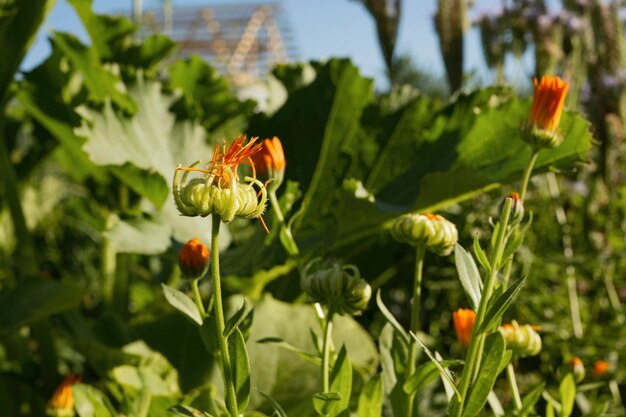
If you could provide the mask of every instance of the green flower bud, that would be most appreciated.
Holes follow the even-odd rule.
[[[542,346],[542,342],[541,338],[532,325],[519,325],[514,319],[511,324],[504,324],[499,329],[506,341],[507,348],[512,350],[514,354],[518,355],[519,357],[536,356],[541,350]]]
[[[397,218],[392,227],[391,232],[393,238],[402,243],[407,243],[413,246],[420,244],[425,244],[426,248],[440,256],[447,256],[452,252],[458,239],[458,233],[455,225],[444,218],[440,216],[429,213],[423,214],[406,214]]]
[[[528,123],[523,123],[520,129],[520,133],[522,140],[529,144],[529,145],[535,149],[548,148],[554,148],[559,146],[564,139],[562,134],[558,131],[552,131],[541,128]]]
[[[328,260],[323,262],[318,258],[312,261],[304,268],[301,279],[301,287],[309,297],[310,301],[323,304],[336,313],[353,315],[358,313],[366,308],[371,297],[371,288],[367,282],[361,278],[358,269],[352,265],[342,265],[336,261]]]

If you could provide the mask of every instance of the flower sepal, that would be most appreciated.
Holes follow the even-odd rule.
[[[560,131],[556,130],[552,131],[538,127],[529,123],[523,123],[520,129],[520,135],[523,141],[529,144],[535,151],[544,148],[553,148],[557,147],[562,143],[564,138]]]

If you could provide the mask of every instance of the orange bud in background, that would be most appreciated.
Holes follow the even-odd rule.
[[[607,361],[601,360],[594,362],[592,373],[594,377],[595,375],[596,377],[601,376],[605,374],[609,371],[610,367],[610,365]]]
[[[209,251],[207,247],[203,245],[197,237],[195,237],[184,245],[181,249],[178,256],[179,265],[182,273],[186,278],[193,278],[191,279],[199,278],[205,273],[209,262]]]
[[[558,129],[563,110],[565,99],[569,86],[569,84],[558,77],[549,77],[543,76],[540,81],[534,78],[534,91],[532,107],[528,121],[521,126],[521,137],[535,149],[556,147],[562,142],[563,138]]]
[[[76,376],[70,373],[63,380],[54,393],[47,407],[46,413],[50,416],[61,417],[71,417],[75,415],[74,408],[74,401],[72,389],[73,384],[79,383],[79,378]]]
[[[533,103],[529,120],[530,124],[545,130],[553,132],[558,128],[560,121],[569,84],[560,79],[558,76],[552,77],[544,76],[539,83],[535,77],[534,82],[534,88]]]
[[[282,145],[278,137],[275,136],[271,139],[265,139],[262,143],[262,150],[251,157],[256,171],[269,179],[274,179],[276,183],[280,184],[284,176],[284,173],[286,162]]]
[[[476,317],[476,313],[470,309],[459,309],[453,313],[453,322],[454,326],[458,339],[462,342],[465,347],[469,346],[470,341]]]

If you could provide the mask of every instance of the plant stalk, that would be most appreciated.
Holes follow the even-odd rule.
[[[197,278],[192,281],[192,288],[194,296],[194,300],[200,314],[203,319],[206,317],[206,313],[198,287],[198,283],[201,279],[202,278]]]
[[[520,192],[520,199],[523,204],[525,197],[529,181],[532,171],[537,159],[539,152],[538,150],[533,150],[532,156],[526,169],[524,172]]]
[[[519,390],[517,383],[514,369],[513,365],[510,361],[507,367],[507,377],[511,391],[513,395],[513,399],[516,411],[522,410],[522,402]]]
[[[417,335],[420,328],[420,324],[421,292],[423,273],[424,258],[426,246],[424,242],[420,242],[416,247],[416,256],[415,265],[414,284],[413,288],[410,330],[413,334]],[[418,346],[415,340],[412,337],[410,341],[407,374],[407,379],[415,372],[416,366],[416,361]],[[415,396],[415,392],[407,394],[406,405],[407,416],[412,417]]]
[[[485,283],[483,292],[477,314],[473,331],[465,361],[465,365],[458,388],[461,398],[455,417],[461,417],[474,369],[478,368],[481,358],[484,341],[484,334],[477,334],[477,331],[480,327],[485,317],[488,304],[494,290],[497,276],[500,266],[505,244],[507,228],[512,206],[512,199],[506,198],[500,217],[500,225],[493,253],[491,255],[490,263],[492,267]]]
[[[226,397],[226,406],[231,417],[239,417],[235,388],[233,384],[233,373],[227,341],[224,336],[225,324],[222,297],[220,272],[219,263],[219,230],[221,223],[221,217],[214,214],[212,215],[211,258],[211,268],[213,284],[213,288],[214,312],[216,320],[217,336],[220,347],[222,370],[224,385],[224,390]]]
[[[326,393],[330,392],[330,349],[332,338],[332,320],[334,313],[331,308],[326,316],[324,331],[324,336],[322,354],[321,373],[322,383],[322,392]]]

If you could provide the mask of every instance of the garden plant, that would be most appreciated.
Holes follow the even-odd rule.
[[[513,0],[476,18],[487,63],[498,85],[475,87],[463,69],[463,33],[469,29],[463,16],[472,5],[462,0],[439,0],[435,20],[451,93],[445,97],[399,82],[402,61],[393,54],[401,1],[385,9],[375,0],[362,1],[375,20],[391,83],[387,91],[378,90],[347,58],[277,65],[264,84],[270,98],[260,103],[239,98],[227,79],[199,56],[178,57],[176,44],[163,34],[149,35],[127,17],[95,14],[91,0],[68,0],[90,36],[88,45],[70,33],[49,33],[50,55],[34,69],[20,71],[20,63],[54,0],[7,0],[0,3],[0,149],[0,416],[158,417],[163,416],[249,417],[592,416],[626,416],[626,279],[626,192],[624,164],[625,35],[620,2],[565,1],[560,15],[550,14],[543,1]],[[532,43],[536,67],[517,90],[507,85],[505,57],[523,61]]]

